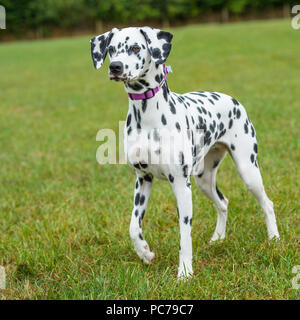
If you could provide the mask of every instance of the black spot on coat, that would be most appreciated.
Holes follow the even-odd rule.
[[[131,117],[132,117],[130,113],[127,118],[127,122],[126,125],[128,128],[131,122]]]
[[[180,152],[179,155],[179,162],[182,166],[184,163],[184,156],[183,152]]]
[[[234,104],[235,105],[239,105],[239,103],[236,99],[232,98],[232,100]]]
[[[174,114],[176,114],[176,109],[174,105],[171,101],[169,101],[170,111]]]
[[[258,150],[257,145],[258,144],[254,143],[253,149],[256,154],[257,154]]]
[[[135,197],[135,205],[137,206],[139,203],[140,199],[140,195],[138,192]]]
[[[220,199],[220,200],[224,200],[224,196],[223,195],[218,188],[217,184],[216,187],[216,191]]]
[[[145,100],[142,100],[142,111],[145,112],[147,107],[147,99],[143,99]]]
[[[145,201],[145,197],[143,194],[140,198],[140,205],[143,205]]]
[[[143,177],[145,181],[150,182],[152,182],[153,179],[151,175],[149,174],[148,174]]]
[[[220,161],[219,160],[215,160],[213,164],[213,168],[216,168],[219,164]]]

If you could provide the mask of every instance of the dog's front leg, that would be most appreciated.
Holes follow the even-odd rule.
[[[151,193],[152,185],[152,179],[149,175],[142,177],[144,176],[137,176],[134,197],[134,203],[131,220],[130,227],[130,236],[134,245],[135,250],[140,258],[146,263],[151,263],[155,257],[155,253],[151,252],[148,244],[144,239],[142,233],[142,222],[148,202]]]
[[[191,236],[192,218],[192,194],[189,179],[182,177],[176,176],[172,183],[173,191],[176,197],[177,201],[177,207],[178,215],[180,230],[180,241],[179,256],[179,260],[178,279],[184,279],[189,277],[193,274],[192,263],[192,240]]]

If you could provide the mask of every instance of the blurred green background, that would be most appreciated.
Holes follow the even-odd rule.
[[[289,17],[293,5],[297,4],[297,0],[167,0],[163,1],[158,0],[50,0],[0,0],[0,4],[6,8],[7,14],[7,29],[0,32],[0,39],[11,40],[17,38],[35,38],[92,32],[102,33],[112,26],[123,26],[146,23],[153,25],[161,25],[165,27],[201,22],[224,22],[240,20]]]

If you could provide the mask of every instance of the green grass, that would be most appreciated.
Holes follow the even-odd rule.
[[[6,267],[8,289],[0,291],[0,298],[5,299],[300,299],[300,290],[292,289],[293,265],[300,265],[300,219],[299,173],[300,153],[299,70],[300,32],[292,29],[288,20],[277,21],[195,26],[173,29],[174,45],[168,62],[175,71],[168,78],[169,87],[177,93],[195,90],[214,90],[232,95],[244,104],[258,134],[260,166],[268,195],[274,202],[281,239],[278,243],[268,242],[262,211],[239,178],[230,157],[226,158],[219,171],[218,182],[222,191],[230,201],[226,240],[213,246],[208,245],[216,224],[216,213],[211,203],[193,186],[194,217],[193,222],[194,276],[188,283],[177,282],[179,233],[175,200],[168,183],[156,180],[143,225],[144,235],[157,257],[154,265],[145,265],[140,262],[132,247],[128,232],[134,188],[135,174],[127,165],[98,165],[95,156],[99,144],[96,140],[97,130],[104,128],[118,129],[118,121],[126,118],[128,101],[122,85],[107,80],[107,62],[99,72],[94,71],[90,56],[89,37],[4,44],[0,44],[0,165],[0,264]]]

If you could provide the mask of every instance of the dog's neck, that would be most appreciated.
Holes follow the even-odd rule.
[[[162,65],[156,66],[154,63],[149,65],[149,71],[146,67],[144,74],[137,81],[129,83],[125,83],[125,89],[128,94],[140,94],[159,86],[163,80],[163,84],[163,85],[153,97],[148,99],[132,100],[129,96],[129,107],[127,119],[127,131],[129,136],[132,129],[138,129],[151,130],[160,127],[162,124],[160,119],[157,115],[157,110],[162,110],[167,107],[170,92],[166,81],[164,81],[164,69]],[[129,121],[132,124],[128,126]],[[131,122],[128,119],[133,119]]]
[[[140,76],[138,80],[125,83],[125,91],[129,94],[140,94],[157,87],[162,83],[167,89],[167,85],[166,81],[163,81],[165,74],[164,70],[163,65],[155,65],[152,61],[149,65],[144,68],[144,72],[141,77]],[[151,99],[155,98],[155,96],[152,98]],[[158,91],[156,95],[159,93]]]

